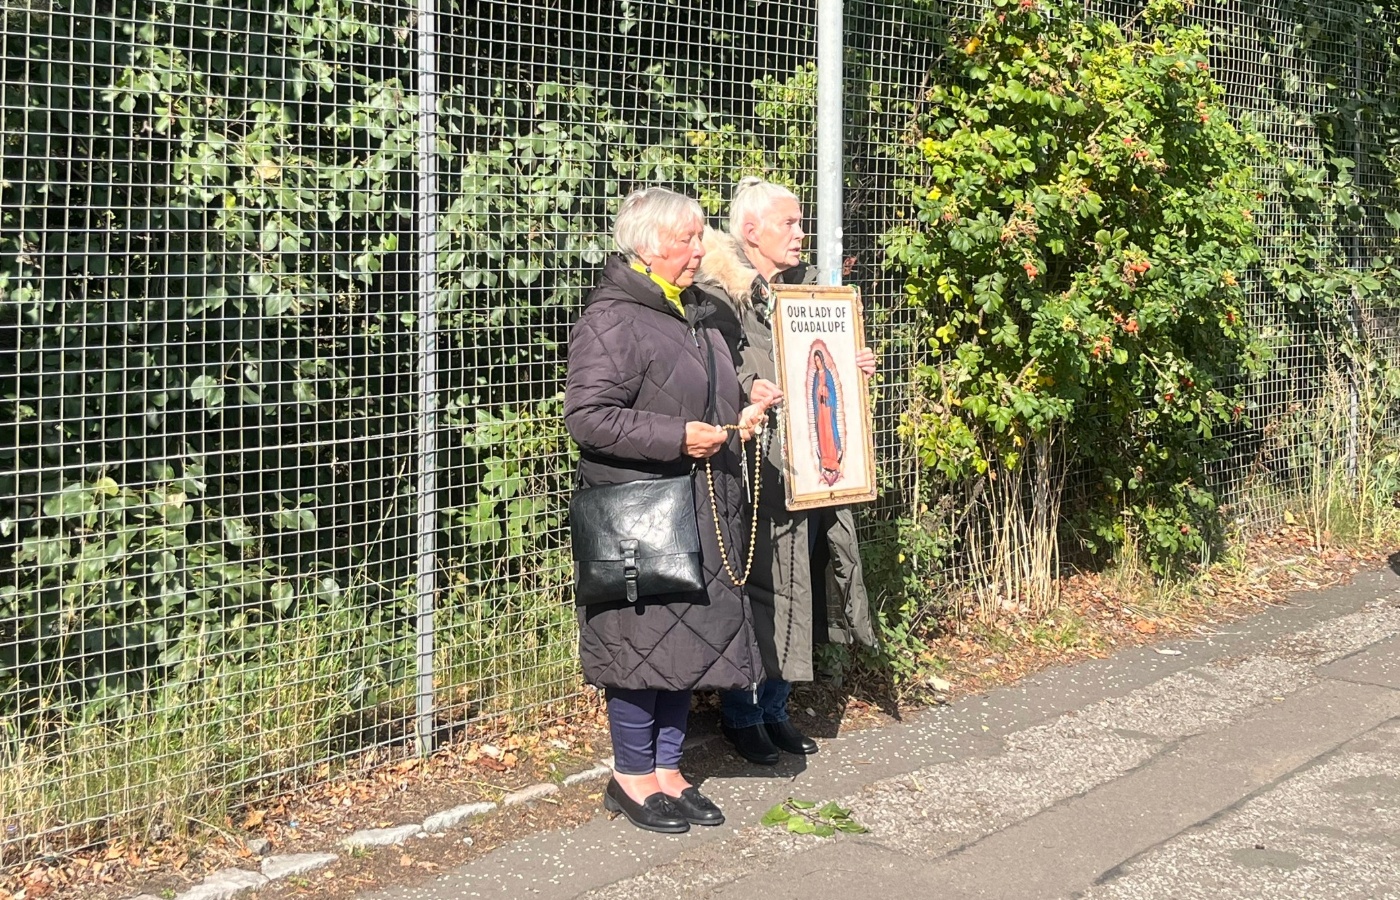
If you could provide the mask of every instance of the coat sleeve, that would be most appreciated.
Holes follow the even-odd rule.
[[[645,376],[645,367],[634,336],[627,327],[600,328],[585,315],[576,324],[570,335],[564,413],[566,428],[577,444],[585,450],[617,459],[665,462],[684,457],[686,422],[684,418],[633,408]]]
[[[752,352],[752,348],[748,347],[737,356],[737,373],[741,387],[743,397],[746,403],[750,398],[754,383],[759,376],[755,368],[750,364],[751,360],[746,358],[747,354]]]
[[[731,359],[734,363],[739,380],[744,401],[747,405],[757,372],[745,363],[745,354],[752,350],[745,332],[744,318],[724,299],[711,299],[716,309],[710,321],[715,329],[722,337],[729,350]]]

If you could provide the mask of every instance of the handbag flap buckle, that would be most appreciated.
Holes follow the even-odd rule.
[[[638,599],[638,576],[637,559],[638,541],[634,539],[622,539],[620,543],[627,599],[629,603],[636,603]]]

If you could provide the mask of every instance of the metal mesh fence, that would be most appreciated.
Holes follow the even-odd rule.
[[[449,8],[357,0],[254,0],[249,4],[16,0],[0,8],[5,54],[0,79],[0,379],[5,384],[0,565],[0,844],[5,863],[135,830],[159,836],[251,791],[278,791],[324,761],[383,758],[462,727],[539,720],[580,702],[563,516],[574,461],[560,417],[566,332],[608,251],[610,217],[628,190],[660,182],[700,198],[717,223],[737,178],[756,171],[792,185],[814,213],[816,0],[482,0]],[[879,239],[900,207],[892,155],[938,65],[942,35],[981,13],[976,4],[878,0],[847,3],[846,245],[883,357],[876,418],[883,496],[865,526],[907,515],[925,499],[895,431],[908,393],[910,320],[898,276],[883,266]],[[1235,110],[1249,113],[1288,157],[1320,166],[1319,123],[1346,124],[1344,100],[1384,84],[1387,40],[1357,6],[1220,2],[1195,7],[1215,35],[1214,66]],[[1274,290],[1257,288],[1254,315],[1276,337],[1273,367],[1254,392],[1265,435],[1231,461],[1240,470],[1260,466],[1272,427],[1323,396],[1322,363]],[[1359,224],[1271,205],[1265,231],[1311,228],[1353,268],[1385,252],[1394,230],[1362,211]],[[1358,131],[1356,180],[1372,194],[1391,190],[1379,124]],[[1394,316],[1377,307],[1358,317],[1388,353],[1398,336]],[[1277,514],[1255,498],[1241,516]]]

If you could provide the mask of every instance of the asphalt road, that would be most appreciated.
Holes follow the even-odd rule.
[[[777,771],[750,768],[740,777],[711,778],[703,788],[727,810],[728,824],[675,837],[649,835],[600,815],[582,828],[533,835],[425,885],[367,893],[361,900],[457,900],[461,898],[648,900],[655,898],[980,898],[1122,900],[1145,898],[1400,900],[1400,576],[1388,571],[1365,574],[1352,585],[1306,595],[1205,637],[1128,650],[1113,658],[1052,670],[1008,688],[925,713],[894,726],[842,735],[805,762],[789,756]],[[870,833],[823,838],[793,835],[757,824],[764,811],[787,796],[846,805]]]

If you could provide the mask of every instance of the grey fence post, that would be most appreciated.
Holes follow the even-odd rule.
[[[839,285],[842,279],[843,257],[842,201],[844,116],[843,103],[843,0],[818,0],[817,17],[817,237],[819,284]]]
[[[428,754],[435,749],[434,620],[436,577],[435,543],[437,527],[436,466],[437,408],[437,307],[436,262],[437,178],[435,142],[437,89],[435,67],[435,0],[418,0],[418,68],[419,130],[417,195],[418,265],[418,410],[417,547],[416,735],[419,753]]]

